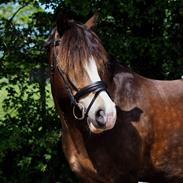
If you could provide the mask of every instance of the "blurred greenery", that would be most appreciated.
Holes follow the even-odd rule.
[[[140,74],[155,79],[173,79],[180,78],[183,74],[183,1],[179,0],[112,0],[84,0],[80,1],[68,0],[12,0],[0,1],[0,109],[0,182],[5,183],[13,183],[20,182],[29,183],[33,182],[74,183],[79,182],[71,172],[65,159],[62,150],[60,138],[61,134],[61,125],[58,117],[55,111],[50,90],[50,85],[43,73],[46,72],[47,62],[47,55],[43,47],[45,41],[54,25],[55,17],[61,6],[63,6],[70,17],[82,22],[85,22],[97,9],[100,13],[99,19],[95,28],[95,31],[101,39],[106,49],[124,64]]]

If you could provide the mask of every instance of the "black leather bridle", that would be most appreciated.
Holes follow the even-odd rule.
[[[63,80],[64,81],[64,85],[68,95],[71,103],[73,106],[73,114],[76,119],[81,120],[85,119],[87,117],[88,113],[96,99],[100,92],[105,91],[107,92],[107,88],[105,83],[102,81],[98,81],[84,87],[79,90],[77,88],[73,83],[67,76],[63,70],[59,67],[58,67],[56,63],[56,67],[54,62],[54,61],[53,61],[50,66],[51,73],[54,74],[55,70],[56,69],[57,69],[59,74]],[[93,91],[94,95],[90,103],[87,108],[87,109],[80,103],[79,102],[80,99],[85,96],[91,93],[92,93]],[[61,39],[57,39],[59,40],[50,41],[48,45],[47,43],[47,46],[54,46],[54,50],[55,48],[55,47],[61,44]],[[72,88],[78,92],[74,95],[73,96],[72,89],[71,89]],[[55,52],[54,53],[54,54],[56,62],[57,62],[57,56]],[[80,111],[80,115],[78,116],[77,112],[78,108]]]

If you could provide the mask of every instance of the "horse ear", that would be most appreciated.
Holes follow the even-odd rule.
[[[99,14],[97,11],[84,25],[89,29],[92,29],[90,28],[94,27],[95,24],[98,18]]]
[[[63,8],[61,8],[61,9],[57,15],[56,22],[57,28],[58,34],[59,32],[60,38],[64,33],[64,32],[70,28],[70,26],[71,26],[68,18],[65,14],[65,12]]]

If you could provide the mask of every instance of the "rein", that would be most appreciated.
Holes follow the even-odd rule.
[[[73,106],[73,116],[78,120],[84,120],[88,115],[88,113],[96,99],[100,92],[104,91],[108,91],[107,90],[106,84],[102,81],[97,81],[91,84],[84,87],[79,90],[77,88],[73,83],[67,76],[63,70],[56,64],[56,68],[58,71],[58,72],[64,83],[65,88],[68,94],[70,101]],[[79,103],[79,100],[83,97],[91,93],[93,92],[95,93],[87,109],[82,105],[84,104]],[[57,63],[58,61],[58,55],[56,54],[55,47],[60,45],[61,43],[61,39],[57,39],[59,40],[50,41],[48,45],[46,46],[54,46],[54,54],[56,61]],[[52,74],[54,74],[55,69],[55,65],[53,60],[50,66]],[[71,89],[72,88],[74,88],[77,92],[74,96]],[[81,114],[79,117],[77,113],[78,109],[80,110]]]

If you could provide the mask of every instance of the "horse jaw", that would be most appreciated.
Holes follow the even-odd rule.
[[[106,91],[102,91],[97,97],[95,101],[91,107],[88,113],[87,119],[89,128],[93,133],[100,133],[104,131],[104,130],[108,130],[113,128],[115,124],[116,120],[116,108],[114,103],[109,96]],[[98,81],[101,81],[101,79],[98,73],[96,63],[93,57],[90,57],[89,61],[85,66],[85,70],[91,83]],[[100,110],[101,108],[104,112],[105,113],[104,117],[105,121],[105,127],[101,127],[97,125],[96,120],[96,114],[98,110]],[[80,100],[79,102],[83,104],[86,109],[87,109],[94,96],[94,93],[91,93],[91,94],[81,99]]]

